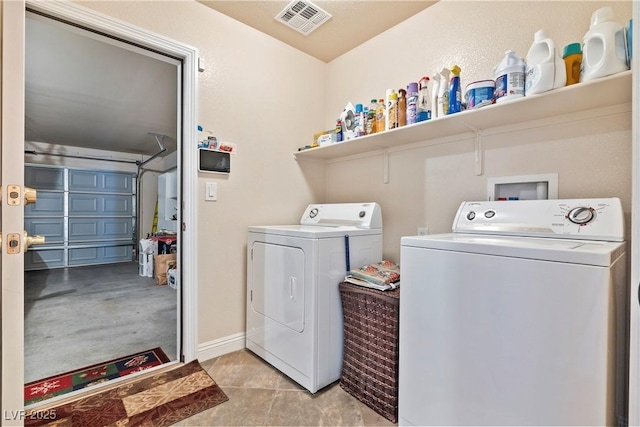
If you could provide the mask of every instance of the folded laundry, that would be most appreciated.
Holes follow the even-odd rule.
[[[399,286],[400,278],[400,269],[399,265],[388,260],[384,260],[378,263],[368,264],[359,268],[350,270],[348,275],[345,278],[345,282],[351,283],[357,285],[383,290],[394,289]]]

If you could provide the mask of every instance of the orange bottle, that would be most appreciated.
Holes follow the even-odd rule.
[[[385,99],[379,99],[378,104],[376,108],[375,125],[375,132],[382,132],[386,130],[385,119]]]
[[[573,43],[568,45],[564,47],[563,58],[565,63],[567,80],[566,81],[566,86],[580,82],[581,65],[582,59],[581,43]]]

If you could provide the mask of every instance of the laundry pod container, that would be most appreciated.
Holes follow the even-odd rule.
[[[618,73],[629,69],[627,61],[627,56],[624,27],[620,24],[614,21],[614,16],[612,8],[608,6],[599,9],[594,12],[591,19],[590,29],[585,35],[583,39],[583,53],[581,77],[581,81],[586,81]]]
[[[492,80],[483,80],[474,82],[468,84],[465,89],[465,100],[468,110],[474,109],[493,104],[495,101],[494,95],[495,89],[495,82]]]

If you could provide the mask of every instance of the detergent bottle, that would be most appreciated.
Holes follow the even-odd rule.
[[[375,131],[376,133],[380,132],[384,132],[386,130],[385,109],[385,99],[380,98],[377,105],[376,109],[375,118]]]
[[[392,96],[395,92],[395,90],[393,89],[387,89],[386,91],[385,102],[385,130],[388,130],[395,127],[396,126],[391,126],[391,124],[389,120],[390,116],[390,114],[389,109],[393,108],[392,103]],[[397,96],[396,94],[395,102],[397,103]]]
[[[356,135],[359,136],[364,136],[366,133],[365,128],[366,130],[366,122],[364,110],[362,104],[355,104],[355,113]]]
[[[496,67],[495,74],[495,97],[496,103],[502,102],[523,97],[525,94],[525,64],[523,60],[517,56],[514,51],[508,50],[501,63]]]
[[[462,98],[460,82],[460,74],[461,70],[459,66],[455,65],[450,69],[452,76],[450,81],[449,96],[449,103],[448,114],[453,114],[461,111],[462,105]]]
[[[419,91],[417,107],[417,112],[416,121],[418,122],[432,119],[431,118],[432,111],[431,102],[428,86],[429,80],[430,80],[428,76],[425,76],[420,79],[419,84]]]
[[[440,80],[438,92],[438,118],[443,117],[448,114],[449,106],[449,78],[450,70],[444,67],[439,74],[440,78],[438,79]]]
[[[565,46],[563,52],[563,59],[565,63],[567,86],[580,82],[580,77],[582,57],[581,43],[572,43]]]
[[[366,134],[371,134],[376,132],[376,128],[375,124],[376,118],[377,102],[377,98],[372,99],[368,110],[368,114],[366,124]]]
[[[387,117],[387,130],[394,129],[398,127],[398,95],[394,90],[389,96],[388,100]]]
[[[625,33],[624,28],[621,24],[614,22],[614,15],[611,7],[607,6],[595,11],[591,18],[590,28],[583,38],[583,49],[582,68],[580,76],[581,81],[586,81],[618,73],[629,69],[627,62],[627,54],[625,42]]]
[[[407,122],[407,90],[400,88],[398,91],[397,115],[398,119],[398,127],[406,126]]]
[[[565,64],[556,48],[552,39],[546,36],[545,32],[541,29],[534,34],[534,41],[527,54],[526,59],[525,96],[545,92],[552,89],[565,86],[566,82],[566,71]]]
[[[440,76],[437,72],[433,77],[433,83],[431,89],[431,103],[432,111],[431,118],[434,119],[439,117],[438,112],[438,98],[440,82]]]

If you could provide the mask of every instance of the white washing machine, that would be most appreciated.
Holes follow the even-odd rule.
[[[463,202],[454,219],[453,234],[407,237],[401,238],[401,281],[399,356],[399,424],[407,425],[615,425],[626,416],[627,294],[623,212],[619,199],[587,199],[483,202]]]
[[[246,347],[313,393],[340,378],[342,361],[343,325],[341,302],[338,286],[347,273],[347,262],[354,268],[382,260],[382,219],[380,206],[375,203],[349,203],[345,204],[312,204],[304,211],[299,225],[249,227],[247,251],[247,310]]]

